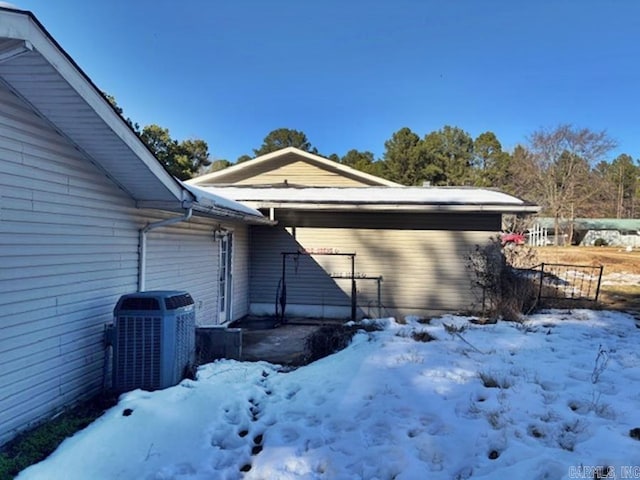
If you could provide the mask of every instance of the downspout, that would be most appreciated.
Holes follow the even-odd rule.
[[[165,226],[188,221],[192,215],[192,208],[190,207],[182,217],[176,217],[148,224],[139,231],[139,250],[138,273],[138,291],[141,292],[145,291],[146,285],[146,261],[147,247],[146,245],[147,233],[155,229]]]

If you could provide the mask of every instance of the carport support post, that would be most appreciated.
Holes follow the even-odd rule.
[[[356,297],[357,293],[355,275],[355,253],[351,257],[351,320],[356,322],[356,311],[357,299]]]

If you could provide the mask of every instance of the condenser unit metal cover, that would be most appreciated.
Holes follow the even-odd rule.
[[[124,295],[119,299],[114,310],[113,369],[113,389],[119,392],[123,392],[135,389],[153,390],[166,388],[180,382],[184,377],[187,370],[195,363],[195,309],[194,302],[190,294],[184,291],[149,291]]]

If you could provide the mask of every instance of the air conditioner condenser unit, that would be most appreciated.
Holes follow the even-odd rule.
[[[135,389],[153,390],[166,388],[178,384],[185,376],[187,371],[193,366],[195,358],[195,304],[190,294],[184,291],[149,291],[124,295],[119,299],[114,310],[114,321],[112,337],[113,349],[113,389],[119,393]]]

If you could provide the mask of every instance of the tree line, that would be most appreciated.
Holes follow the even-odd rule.
[[[334,153],[322,156],[348,166],[409,186],[466,186],[494,188],[541,205],[543,214],[559,219],[572,219],[580,217],[640,218],[640,163],[627,154],[622,154],[610,161],[609,156],[616,144],[605,131],[594,131],[563,124],[556,127],[536,130],[529,135],[526,143],[518,145],[511,151],[505,151],[496,134],[488,131],[473,138],[460,127],[448,126],[421,136],[406,127],[392,134],[386,142],[383,157],[377,160],[372,152],[353,149],[341,156]],[[276,129],[268,134],[260,147],[254,150],[255,157],[289,146],[293,146],[312,153],[319,153],[303,132],[289,129]],[[238,162],[253,158],[244,154]]]
[[[524,143],[516,146],[512,151],[505,151],[496,134],[488,130],[474,138],[457,126],[447,126],[421,136],[405,126],[393,134],[384,144],[385,148],[382,158],[376,158],[372,152],[351,149],[342,156],[335,153],[323,154],[311,143],[304,132],[287,128],[279,128],[268,133],[259,147],[252,150],[254,155],[242,155],[235,162],[241,162],[291,146],[319,155],[347,166],[409,186],[466,186],[494,188],[538,204],[542,207],[542,214],[559,220],[583,217],[600,218],[640,218],[640,162],[625,153],[613,159],[608,158],[616,145],[607,132],[561,124],[553,128],[542,128],[531,133]],[[200,139],[174,140],[167,128],[149,124],[143,128],[126,118],[127,122],[171,174],[182,180],[228,167],[233,164],[226,159],[212,160],[207,143]],[[113,97],[106,96],[119,114],[124,114]]]

